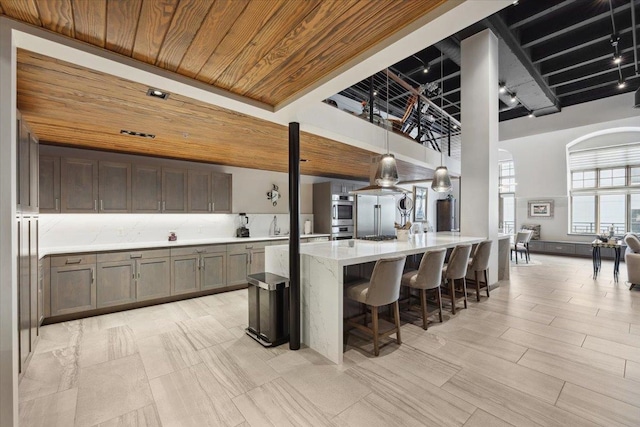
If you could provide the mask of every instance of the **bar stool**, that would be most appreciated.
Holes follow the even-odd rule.
[[[365,305],[365,325],[356,322],[352,319],[347,320],[348,325],[372,334],[374,346],[374,355],[379,356],[379,338],[396,333],[396,342],[401,345],[401,340],[399,310],[398,302],[401,278],[406,259],[405,255],[396,257],[380,259],[376,262],[373,270],[370,281],[354,285],[347,288],[346,293],[347,297]],[[395,328],[380,334],[378,324],[378,307],[387,305],[394,304],[394,314]],[[371,307],[372,319],[372,329],[366,325],[366,314],[367,306]]]
[[[451,306],[452,314],[455,315],[456,307],[456,302],[461,299],[464,299],[464,308],[467,308],[466,275],[467,273],[468,261],[472,247],[469,243],[464,245],[457,245],[453,250],[449,258],[449,262],[443,268],[442,278],[445,286],[447,286],[451,301]],[[456,280],[461,280],[462,285],[460,289],[456,288]]]
[[[442,277],[442,271],[446,252],[445,248],[440,250],[429,251],[424,254],[418,269],[405,273],[402,277],[401,285],[410,288],[409,292],[413,289],[418,289],[420,293],[421,307],[424,331],[428,329],[428,317],[433,314],[438,313],[440,322],[443,322],[440,286]],[[427,291],[434,291],[437,309],[431,312],[427,312],[427,302],[426,295]],[[411,293],[409,293],[409,308],[411,308]]]
[[[467,269],[468,273],[473,272],[475,277],[475,289],[477,301],[480,301],[480,288],[486,288],[487,297],[489,297],[488,275],[487,272],[490,255],[493,241],[490,240],[480,242],[477,246],[473,256],[468,262],[468,267]],[[484,283],[483,285],[479,279],[479,273],[483,271],[484,279]]]

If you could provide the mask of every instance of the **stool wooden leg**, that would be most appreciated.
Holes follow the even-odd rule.
[[[464,297],[464,307],[466,310],[467,306],[467,297],[466,282],[466,278],[463,277],[462,280],[462,289]]]
[[[490,291],[489,292],[488,278],[487,271],[485,268],[484,272],[484,276],[486,288],[487,297],[491,296],[489,295]]]
[[[393,305],[394,305],[394,315],[395,319],[397,340],[397,344],[401,344],[401,338],[400,323],[399,306],[399,302],[396,300]]]
[[[455,279],[447,279],[449,286],[450,297],[452,306],[451,311],[452,309],[452,314],[456,315],[455,314],[456,310],[456,306],[455,285]]]
[[[478,271],[475,271],[474,274],[475,274],[476,290],[477,301],[479,302],[480,300],[480,284],[478,276]]]
[[[364,317],[363,321],[365,326],[369,325],[368,324],[367,319],[367,311],[368,313],[367,305],[363,303],[361,303],[364,313]]]
[[[426,330],[428,329],[427,312],[426,291],[425,289],[420,289],[421,305],[423,321],[423,329]]]
[[[441,324],[443,322],[442,307],[441,296],[441,292],[440,287],[437,287],[436,289],[437,301],[439,312],[439,320]]]
[[[379,355],[379,339],[378,316],[378,307],[374,306],[371,307],[372,315],[373,340],[374,344],[374,355],[377,356]]]

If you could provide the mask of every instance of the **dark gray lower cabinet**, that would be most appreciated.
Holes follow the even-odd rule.
[[[90,310],[96,308],[97,301],[96,294],[96,282],[95,278],[96,260],[96,255],[79,255],[75,256],[63,256],[53,257],[51,261],[51,315],[54,316]]]
[[[230,286],[248,283],[247,281],[249,253],[245,250],[241,252],[227,252],[227,285]]]
[[[260,273],[265,271],[265,249],[263,248],[261,249],[254,249],[250,251],[250,257],[249,261],[250,265],[249,269],[250,273],[248,274],[255,274]]]
[[[175,295],[199,291],[199,263],[200,259],[199,254],[193,254],[194,255],[171,256],[171,295]]]
[[[221,288],[226,286],[226,249],[223,245],[223,252],[211,253],[205,253],[201,254],[201,290]]]
[[[170,287],[171,283],[170,276],[170,258],[167,256],[158,258],[142,259],[136,261],[136,301],[142,301],[169,296],[171,291]]]
[[[97,308],[100,308],[124,304],[131,303],[136,300],[135,271],[135,261],[131,260],[123,260],[125,261],[98,262],[97,267]]]

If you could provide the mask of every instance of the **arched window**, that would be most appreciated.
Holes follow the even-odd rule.
[[[568,182],[571,210],[569,232],[580,234],[595,234],[605,232],[612,224],[616,234],[621,235],[628,231],[640,232],[640,128],[623,128],[603,131],[588,135],[575,141],[567,146]]]

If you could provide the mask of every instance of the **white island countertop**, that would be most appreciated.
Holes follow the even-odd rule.
[[[411,236],[407,242],[394,240],[377,242],[364,240],[345,240],[311,243],[301,246],[300,253],[318,258],[336,261],[339,266],[351,265],[375,261],[384,256],[409,255],[420,253],[430,250],[453,247],[458,244],[474,244],[486,240],[486,237],[463,236],[456,232],[432,232]],[[271,246],[270,251],[281,249],[286,250],[286,246]]]
[[[271,241],[281,241],[288,240],[289,235],[280,235],[276,236],[258,236],[245,238],[233,237],[217,237],[193,239],[179,239],[175,241],[162,240],[154,241],[119,242],[113,243],[98,243],[77,245],[69,244],[64,244],[53,246],[41,246],[39,249],[39,258],[48,255],[65,254],[89,252],[116,251],[125,250],[158,249],[187,246],[244,243]],[[329,234],[304,234],[299,237],[303,239],[323,237],[329,237]]]

